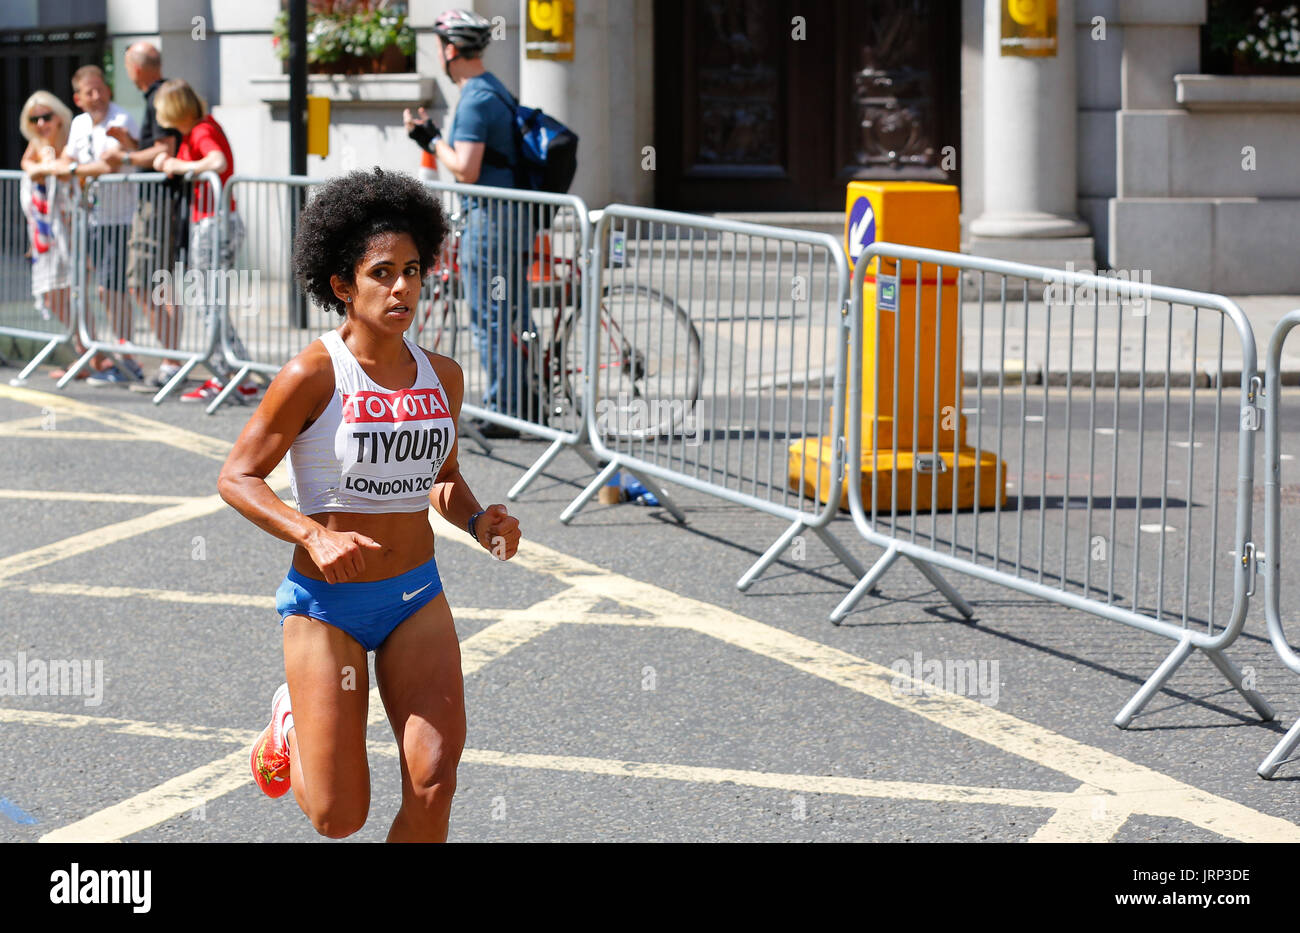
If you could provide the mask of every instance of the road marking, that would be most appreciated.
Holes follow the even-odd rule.
[[[168,722],[156,722],[25,709],[0,707],[0,723],[24,726],[36,726],[71,730],[89,728],[103,729],[111,733],[144,737],[194,741],[211,741],[250,745],[261,731],[192,725]]]
[[[876,780],[846,777],[793,774],[569,756],[542,755],[466,748],[461,763],[489,765],[612,776],[711,784],[734,784],[800,793],[823,794],[942,803],[954,803],[1054,809],[1075,806],[1074,795],[1066,792]],[[397,756],[396,746],[390,746],[389,754]]]
[[[241,749],[105,809],[41,836],[39,842],[114,842],[196,808],[202,801],[221,796],[252,781],[248,748]]]
[[[140,599],[187,604],[234,606],[274,610],[276,601],[274,596],[236,593],[211,593],[135,587],[102,586],[71,583],[26,583],[9,580],[0,580],[0,588],[7,588],[44,595],[77,596],[95,598]],[[452,611],[455,620],[492,620],[500,618],[507,610],[458,607]]]
[[[99,431],[75,431],[64,429],[51,430],[47,429],[15,429],[11,426],[0,424],[0,437],[11,438],[28,438],[60,440],[130,442],[145,441],[163,442],[161,435],[149,435],[130,433]]]
[[[870,798],[1060,810],[1094,806],[1097,789],[1090,789],[1086,799],[1074,792],[874,780],[848,777],[793,774],[576,756],[548,755],[468,748],[462,753],[461,763],[499,767],[557,771],[615,777],[711,784],[732,784],[792,792]],[[111,842],[121,840],[252,782],[246,748],[52,832],[40,841]],[[188,729],[173,724],[15,710],[0,710],[0,721],[70,728],[99,725],[124,734],[250,744],[259,733],[239,730]],[[368,754],[397,758],[395,742],[367,741]]]
[[[462,676],[468,677],[480,670],[489,663],[591,608],[599,599],[575,588],[568,588],[524,609],[497,610],[500,620],[460,642]],[[376,685],[369,692],[368,724],[373,725],[387,722],[387,713]],[[453,617],[459,612],[453,609]]]
[[[213,514],[229,508],[219,494],[213,494],[184,502],[116,523],[103,526],[27,551],[0,559],[0,580],[143,534]]]
[[[1131,811],[1116,805],[1119,798],[1104,793],[1097,788],[1084,784],[1073,793],[1077,801],[1074,805],[1061,807],[1031,837],[1030,842],[1059,842],[1086,843],[1110,841],[1131,815]]]
[[[125,411],[104,408],[59,394],[0,384],[0,399],[6,398],[38,407],[51,409],[57,417],[84,418],[133,435],[142,440],[157,442],[211,459],[224,462],[232,446],[230,442],[147,418]],[[57,429],[43,433],[55,436],[60,433]]]
[[[515,555],[525,568],[548,572],[565,582],[654,615],[640,625],[686,628],[772,659],[912,713],[947,728],[1120,797],[1115,806],[1121,811],[1177,818],[1229,838],[1245,841],[1300,841],[1300,826],[1196,788],[1156,771],[991,708],[973,699],[924,686],[914,694],[893,689],[898,672],[832,647],[747,618],[719,607],[614,573],[530,541]]]
[[[34,825],[39,821],[23,810],[23,809],[6,798],[0,796],[0,812],[14,822],[23,825]]]
[[[156,504],[163,505],[178,504],[194,500],[195,496],[177,496],[134,494],[97,493],[31,489],[0,489],[0,499],[13,499],[59,501],[106,502],[134,504]]]
[[[551,598],[556,604],[538,614],[538,607],[503,611],[501,621],[461,643],[471,671],[561,624],[579,622],[686,629],[707,635],[907,711],[956,732],[1081,781],[1075,792],[1050,798],[1054,812],[1034,838],[1112,839],[1131,813],[1179,819],[1228,838],[1250,841],[1300,840],[1299,827],[969,699],[930,688],[912,694],[892,689],[899,675],[891,669],[716,606],[637,581],[527,540],[514,559],[521,568],[548,574],[571,588]],[[245,783],[246,751],[239,751],[72,825],[110,834],[161,813],[174,815]],[[117,540],[183,520],[188,510],[225,507],[218,497],[203,497],[0,561],[0,579],[104,544],[106,529]],[[176,437],[163,438],[158,422],[118,412],[109,413],[50,394],[0,386],[0,396],[41,404],[132,431],[137,435],[224,461],[229,443],[176,429]],[[591,614],[591,606],[608,598],[642,614],[632,619]],[[600,768],[637,767],[677,769],[676,774],[692,773],[683,766],[622,762]],[[558,767],[598,760],[533,755]],[[1099,792],[1106,803],[1092,819]],[[508,752],[476,752],[487,759]],[[447,538],[467,548],[471,543]]]

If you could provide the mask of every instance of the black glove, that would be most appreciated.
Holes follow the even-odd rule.
[[[441,135],[439,128],[430,118],[423,122],[415,124],[407,135],[423,149],[430,152],[434,151],[433,144]]]

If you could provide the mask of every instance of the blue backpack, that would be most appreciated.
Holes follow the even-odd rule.
[[[514,115],[515,158],[511,159],[504,154],[485,148],[484,162],[495,167],[509,167],[514,171],[516,188],[566,194],[576,173],[578,137],[572,130],[539,109],[522,106],[512,97],[507,101],[492,87],[491,92],[509,105]]]

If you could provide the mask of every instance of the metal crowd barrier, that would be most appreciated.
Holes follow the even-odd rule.
[[[425,183],[442,197],[452,228],[437,269],[426,284],[415,333],[423,346],[455,357],[464,370],[465,390],[462,412],[484,422],[501,425],[552,442],[506,494],[513,502],[564,448],[575,450],[594,470],[600,467],[586,445],[582,415],[586,388],[582,360],[584,311],[591,237],[587,206],[577,196],[434,181]],[[491,447],[468,419],[462,418],[465,432],[490,453]],[[486,324],[495,320],[505,325],[495,332]]]
[[[1259,390],[1253,333],[1240,308],[1222,296],[878,242],[857,261],[853,277],[852,346],[861,347],[867,327],[874,331],[874,374],[864,374],[864,353],[853,353],[848,463],[850,509],[860,535],[886,552],[831,614],[838,622],[900,556],[908,558],[965,617],[973,610],[941,573],[952,570],[1171,639],[1176,646],[1114,720],[1124,728],[1192,653],[1201,650],[1265,721],[1274,713],[1224,653],[1241,632],[1255,578],[1251,523],[1254,441]],[[1181,340],[1190,352],[1191,368],[1171,373],[1172,347]],[[868,267],[879,257],[874,308],[863,300]],[[1024,372],[1035,354],[1043,356],[1041,385],[1030,386]],[[1044,302],[1030,310],[1029,283],[1048,283]],[[1239,364],[1241,385],[1225,395],[1225,383]],[[1008,284],[1024,284],[1024,298],[1008,301]],[[872,391],[868,419],[860,389]],[[910,390],[910,405],[890,384]]]
[[[422,346],[457,358],[466,378],[462,434],[492,450],[469,417],[506,426],[553,442],[508,493],[514,500],[565,446],[576,449],[596,470],[599,466],[583,445],[582,396],[586,385],[581,368],[583,271],[589,254],[590,230],[585,203],[573,196],[430,181],[424,183],[441,196],[452,229],[435,269],[426,280],[409,336]],[[296,177],[252,177],[235,175],[226,186],[246,233],[234,267],[252,274],[249,306],[232,310],[223,320],[222,348],[228,363],[239,371],[207,409],[211,414],[250,371],[270,376],[324,332],[342,323],[337,313],[312,306],[293,276],[292,247],[299,215],[321,180]],[[496,399],[488,398],[487,358],[495,352],[500,375]],[[474,322],[492,320],[493,305],[499,307],[495,319],[505,322],[497,342]]]
[[[132,357],[140,355],[181,360],[180,369],[152,397],[156,405],[184,383],[190,371],[219,351],[219,333],[213,317],[226,301],[217,275],[220,236],[197,237],[196,232],[204,223],[191,221],[191,209],[197,202],[213,212],[222,190],[217,174],[209,172],[195,178],[171,179],[159,173],[110,174],[89,180],[77,198],[72,216],[73,294],[79,342],[86,349],[55,386],[63,389],[98,352],[111,356],[128,377],[144,375]]]
[[[292,260],[293,242],[299,215],[314,189],[326,179],[234,175],[226,181],[227,197],[222,204],[227,229],[237,221],[243,232],[241,244],[233,251],[232,268],[247,278],[243,304],[229,305],[221,323],[221,351],[235,374],[206,408],[208,415],[215,412],[251,372],[259,373],[270,379],[289,361],[323,333],[342,323],[337,313],[312,305],[295,280]]]
[[[685,518],[660,485],[663,480],[783,518],[791,525],[736,583],[743,591],[805,530],[814,532],[858,575],[862,566],[826,529],[840,503],[845,374],[848,267],[839,243],[827,235],[612,204],[597,222],[587,330],[587,429],[594,452],[607,464],[560,517],[566,523],[618,470],[630,470],[681,522]],[[791,488],[791,445],[810,435],[825,437],[808,445],[809,456],[798,459],[796,488]]]
[[[50,205],[47,250],[60,259],[58,273],[42,283],[51,286],[38,296],[33,296],[33,267],[29,257],[35,250],[30,237],[26,208],[31,202],[33,188],[24,171],[0,170],[0,333],[11,337],[39,341],[42,345],[34,357],[11,382],[20,385],[58,347],[71,341],[75,330],[71,296],[71,244],[72,204],[67,195],[69,184],[66,180],[49,179],[45,182],[46,202]]]
[[[1264,552],[1256,555],[1264,567],[1265,607],[1268,634],[1278,656],[1285,666],[1294,673],[1300,674],[1300,656],[1288,643],[1284,630],[1280,607],[1282,538],[1281,523],[1281,357],[1283,346],[1290,331],[1300,323],[1300,310],[1292,310],[1280,320],[1272,333],[1265,361],[1264,417],[1265,443],[1265,490],[1264,505],[1265,541]],[[1257,772],[1262,778],[1271,779],[1282,764],[1289,760],[1300,740],[1300,720],[1296,721],[1259,766]]]

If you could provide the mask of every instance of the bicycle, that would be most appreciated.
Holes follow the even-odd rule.
[[[624,440],[639,440],[677,433],[686,425],[698,400],[703,374],[702,340],[685,309],[656,289],[638,283],[610,282],[602,286],[598,317],[599,325],[597,422],[604,434]],[[510,336],[519,351],[530,390],[548,424],[561,422],[569,415],[581,420],[585,380],[585,334],[582,327],[582,270],[576,259],[552,254],[548,233],[540,232],[535,240],[528,272],[530,319],[527,328]],[[433,323],[432,350],[457,356],[461,327],[456,302],[468,300],[457,289],[461,280],[459,258],[464,217],[452,214],[452,237],[443,260],[437,265],[416,333]],[[551,309],[549,337],[534,327],[533,308]]]

